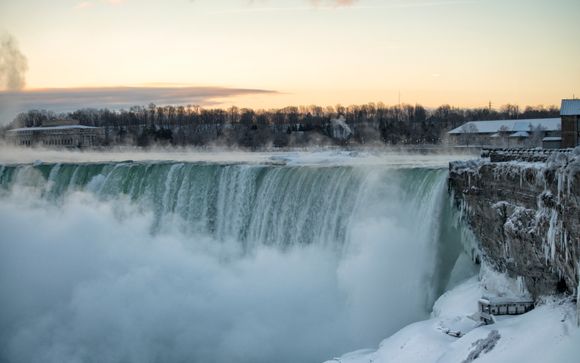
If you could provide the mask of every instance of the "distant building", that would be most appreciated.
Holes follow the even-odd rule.
[[[544,139],[549,138],[560,138],[561,122],[560,118],[548,118],[546,119],[495,120],[491,121],[472,121],[448,132],[450,143],[457,145],[462,145],[506,147],[536,147],[543,146]]]
[[[564,99],[562,101],[560,115],[561,115],[562,139],[562,148],[572,148],[580,145],[580,99]]]
[[[85,147],[101,145],[104,139],[104,128],[79,125],[78,121],[70,120],[56,120],[47,122],[40,127],[29,127],[13,129],[7,131],[6,136],[9,141],[17,145],[26,146],[32,146],[36,145],[56,147],[64,147],[68,148],[79,147]]]

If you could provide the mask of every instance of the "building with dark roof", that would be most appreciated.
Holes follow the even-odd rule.
[[[561,115],[562,139],[561,148],[572,148],[580,145],[580,99],[564,99],[562,101],[560,115]]]

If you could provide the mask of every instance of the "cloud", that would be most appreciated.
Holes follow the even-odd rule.
[[[310,0],[310,1],[314,6],[318,6],[323,4],[328,5],[340,7],[343,6],[350,6],[354,4],[360,0]]]
[[[72,8],[77,9],[85,9],[94,8],[97,4],[93,1],[83,1],[78,3]],[[101,0],[101,4],[102,3],[113,6],[121,4],[125,2],[125,0]]]
[[[104,108],[119,109],[137,105],[145,105],[153,102],[158,105],[175,104],[190,104],[207,105],[218,104],[225,98],[254,94],[273,94],[277,92],[269,90],[236,88],[214,87],[164,87],[157,86],[153,87],[109,87],[87,88],[63,88],[28,90],[20,92],[6,91],[0,93],[0,104],[18,105],[17,109],[13,109],[10,113],[0,112],[0,124],[5,124],[11,121],[17,113],[33,109],[46,109],[58,112],[62,112],[74,110],[81,108]]]
[[[264,6],[260,7],[248,6],[241,8],[230,8],[223,10],[217,11],[210,13],[213,15],[236,13],[262,13],[285,12],[302,12],[316,10],[333,11],[339,8],[346,8],[354,10],[382,10],[412,8],[421,8],[442,6],[475,4],[482,0],[437,0],[411,1],[389,2],[385,4],[377,5],[363,5],[360,0],[307,0],[306,4],[286,7],[281,6]],[[267,0],[248,0],[245,5],[262,4],[266,4],[271,2]],[[192,4],[195,0],[189,0]]]
[[[94,7],[94,3],[93,3],[89,1],[85,1],[78,3],[72,8],[81,10],[84,9],[88,9]]]
[[[25,74],[28,69],[27,58],[22,54],[14,37],[9,34],[0,34],[0,89],[6,89],[12,91],[21,90],[25,85]]]

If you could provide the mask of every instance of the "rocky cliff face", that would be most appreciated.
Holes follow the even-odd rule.
[[[521,278],[532,295],[548,294],[560,291],[577,292],[579,284],[580,254],[580,148],[570,153],[555,153],[540,162],[523,162],[521,157],[504,157],[502,162],[494,162],[484,159],[467,162],[452,162],[450,166],[449,187],[464,217],[480,241],[480,252],[483,259],[497,270],[508,273],[512,277]]]

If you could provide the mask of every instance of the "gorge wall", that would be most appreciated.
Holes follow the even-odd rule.
[[[558,292],[577,292],[579,281],[578,273],[580,261],[580,149],[544,154],[540,151],[520,152],[495,152],[487,158],[465,162],[450,162],[449,189],[467,222],[479,240],[481,258],[496,269],[522,281],[533,296]]]

